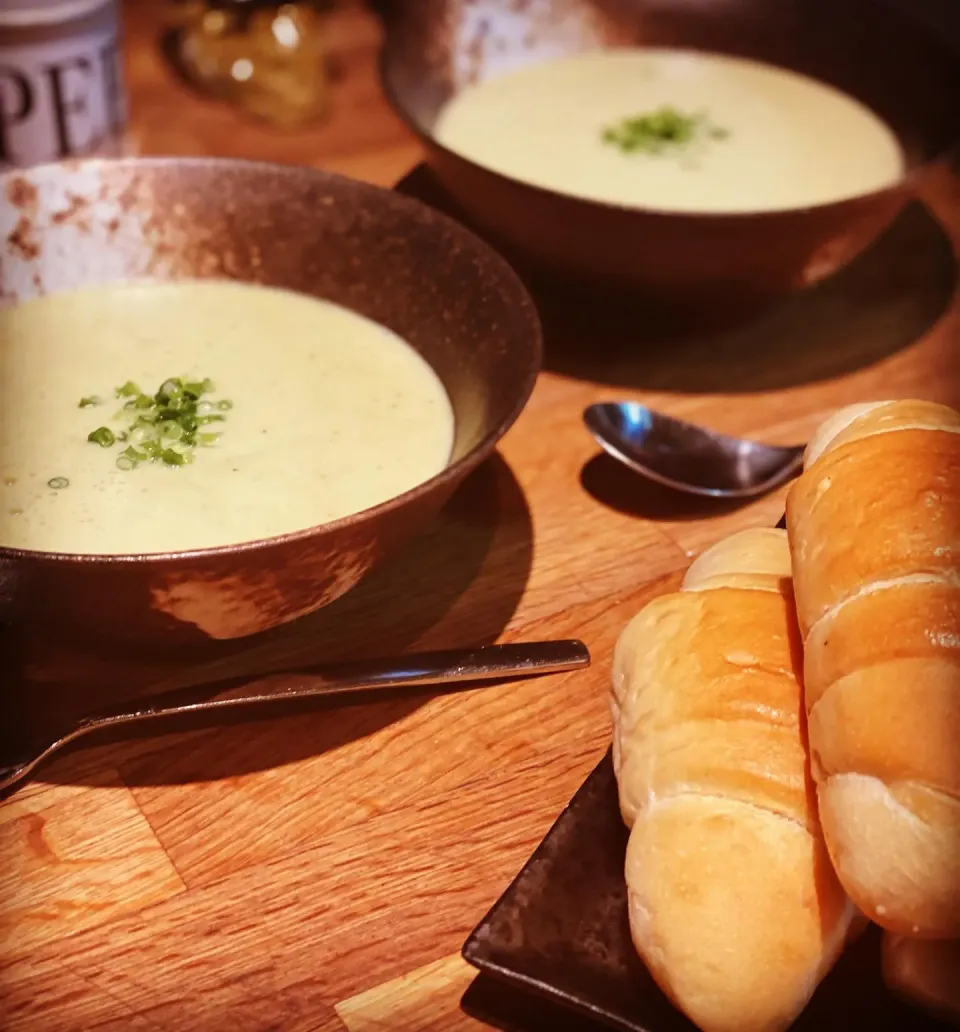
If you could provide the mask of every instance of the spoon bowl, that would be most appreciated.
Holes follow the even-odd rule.
[[[800,473],[803,461],[804,446],[777,446],[733,437],[657,412],[635,401],[593,404],[584,411],[585,424],[602,448],[612,457],[648,479],[685,493],[714,498],[747,498],[765,494]]]

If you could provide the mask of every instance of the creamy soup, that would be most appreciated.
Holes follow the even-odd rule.
[[[412,348],[387,329],[339,306],[286,291],[221,282],[119,284],[33,299],[0,311],[0,546],[89,554],[138,553],[193,549],[248,541],[309,528],[379,504],[436,475],[450,460],[454,422],[450,402],[436,374]]]
[[[476,163],[513,178],[561,192],[608,203],[670,211],[735,212],[775,210],[823,204],[885,188],[901,178],[905,161],[895,133],[865,105],[824,83],[770,65],[721,55],[668,49],[612,49],[551,60],[483,81],[464,89],[442,110],[434,132],[439,142]]]

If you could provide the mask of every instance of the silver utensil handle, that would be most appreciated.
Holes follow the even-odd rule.
[[[386,660],[361,661],[299,671],[295,674],[276,673],[265,676],[278,680],[230,687],[207,699],[177,703],[158,701],[122,712],[100,714],[80,721],[71,738],[89,730],[157,718],[212,712],[223,709],[281,700],[306,699],[380,689],[398,689],[537,676],[583,668],[590,664],[590,655],[585,645],[577,640],[550,641],[494,645],[417,654]],[[290,683],[292,677],[310,678],[307,684]]]

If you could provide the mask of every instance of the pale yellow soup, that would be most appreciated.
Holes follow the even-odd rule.
[[[718,213],[770,211],[821,205],[892,186],[905,172],[904,155],[893,129],[859,101],[820,81],[759,62],[703,52],[666,49],[617,48],[552,59],[467,86],[443,108],[434,132],[439,142],[471,161],[514,179],[575,196],[619,205],[669,211]],[[692,143],[656,154],[627,153],[602,139],[604,129],[627,119],[661,110],[666,105],[721,132],[699,132]]]
[[[150,553],[228,545],[302,530],[358,512],[399,495],[439,473],[450,460],[454,429],[453,410],[441,382],[426,362],[392,331],[339,306],[287,291],[215,281],[120,284],[33,299],[0,311],[0,546],[82,554]],[[147,462],[125,471],[115,463],[123,445],[105,448],[88,441],[88,434],[118,414],[114,388],[131,380],[151,394],[172,375],[212,380],[211,398],[233,403],[222,423],[206,428],[222,432],[215,445],[195,449],[193,464],[176,467]],[[106,403],[81,409],[80,399],[96,395]]]

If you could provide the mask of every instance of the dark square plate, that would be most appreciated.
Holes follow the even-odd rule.
[[[464,998],[464,1008],[507,1029],[613,1028],[628,1032],[696,1032],[695,1027],[672,1006],[653,981],[632,945],[629,933],[623,872],[627,833],[620,816],[611,757],[608,753],[576,794],[525,867],[467,940],[462,953],[468,962],[513,990],[501,999],[481,986]],[[847,950],[793,1027],[794,1032],[847,1032],[854,1029],[875,1032],[940,1032],[948,1027],[902,1004],[888,992],[880,977],[879,930],[872,928]],[[532,996],[570,1012],[571,1023],[533,1016]]]

